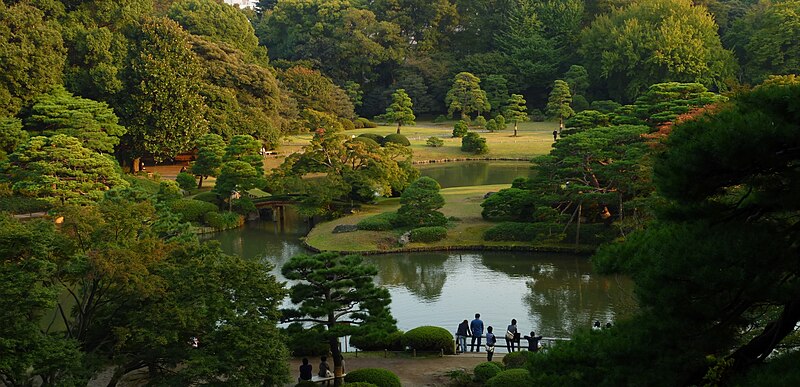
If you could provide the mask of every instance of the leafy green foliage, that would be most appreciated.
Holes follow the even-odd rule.
[[[507,103],[507,105],[503,113],[502,126],[498,115],[498,127],[502,131],[506,118],[514,123],[514,136],[517,136],[518,124],[520,122],[524,122],[528,120],[526,101],[521,94],[512,94]]]
[[[432,227],[421,227],[411,230],[410,237],[411,242],[435,242],[444,239],[447,235],[447,228],[442,226],[434,226]]]
[[[390,122],[397,123],[397,134],[400,134],[400,128],[404,125],[415,125],[415,116],[412,109],[413,106],[412,101],[404,89],[397,89],[392,95],[392,102],[386,109],[386,113],[380,117]]]
[[[358,222],[357,225],[360,230],[383,231],[393,230],[399,223],[399,219],[396,212],[386,212],[365,218]]]
[[[190,191],[195,189],[197,184],[195,177],[191,174],[186,172],[179,172],[176,177],[176,181],[180,187],[182,189],[186,191]]]
[[[401,382],[398,376],[386,369],[376,368],[365,368],[351,371],[345,376],[345,381],[347,384],[361,382],[371,383],[377,386],[386,387],[401,387]]]
[[[598,16],[583,34],[580,49],[584,64],[595,85],[602,85],[615,100],[633,100],[650,85],[667,80],[702,83],[707,87],[726,88],[725,84],[733,75],[734,64],[732,54],[722,47],[717,31],[717,26],[705,7],[697,6],[683,0],[656,0],[644,2],[634,2],[624,7],[614,9],[608,14]]]
[[[249,189],[258,187],[263,185],[263,179],[261,174],[250,164],[243,161],[235,160],[224,163],[222,167],[214,187],[213,192],[219,197],[225,198],[230,197],[233,191],[243,192]]]
[[[286,328],[282,330],[287,339],[287,347],[293,356],[323,356],[328,354],[328,344],[323,338],[324,327],[320,326],[307,329],[303,327],[302,323],[292,323]]]
[[[19,119],[13,118],[0,118],[0,162],[6,159],[8,154],[12,153],[18,145],[26,141],[28,138],[27,132],[23,131],[22,127],[22,123]]]
[[[444,197],[439,193],[440,187],[436,181],[428,177],[421,177],[415,181],[402,193],[400,201],[401,205],[397,212],[399,222],[404,225],[412,227],[429,226],[442,226],[446,224],[447,220],[442,213],[437,210],[444,205]]]
[[[481,383],[486,383],[490,379],[502,371],[501,367],[495,362],[484,362],[475,366],[474,370],[475,380]]]
[[[242,217],[238,213],[232,212],[220,212],[212,211],[210,212],[206,212],[203,217],[203,222],[208,226],[217,230],[225,230],[241,226],[244,222]]]
[[[410,146],[411,144],[407,137],[401,134],[395,133],[394,134],[390,134],[383,138],[383,144],[393,143],[396,144],[403,146]]]
[[[168,11],[169,18],[177,22],[191,34],[209,38],[214,41],[226,43],[249,55],[266,60],[266,51],[258,46],[258,40],[255,35],[255,31],[245,15],[236,9],[223,3],[219,3],[209,0],[181,0],[172,4]]]
[[[196,222],[198,223],[204,220],[205,214],[217,211],[217,205],[208,202],[192,199],[179,199],[166,202],[171,211],[177,214],[182,222]]]
[[[35,98],[29,112],[26,112],[24,120],[26,130],[34,136],[51,136],[57,134],[62,134],[74,137],[82,141],[85,147],[100,153],[113,153],[115,146],[119,144],[119,139],[126,131],[124,127],[118,125],[118,119],[113,110],[106,104],[75,96],[68,92],[61,86],[56,86],[49,93],[41,95]]]
[[[197,139],[195,146],[197,149],[197,158],[191,165],[190,169],[193,174],[200,176],[198,188],[202,188],[203,178],[210,176],[218,176],[222,163],[222,159],[225,153],[225,143],[221,136],[210,133],[204,135]]]
[[[121,178],[119,167],[114,159],[107,155],[103,155],[82,146],[81,141],[73,137],[59,134],[49,137],[33,137],[27,143],[20,145],[14,153],[9,156],[12,165],[9,171],[14,191],[22,195],[42,198],[52,204],[75,203],[87,203],[99,201],[103,196],[103,192],[111,188],[128,186],[127,182]]]
[[[453,335],[444,328],[432,326],[421,326],[408,331],[403,335],[403,342],[405,346],[421,351],[444,351],[445,354],[452,354],[454,349],[453,343],[454,339]]]
[[[374,280],[377,270],[374,266],[364,265],[361,256],[351,255],[341,256],[335,253],[323,253],[314,255],[300,255],[292,257],[281,269],[281,273],[288,279],[296,282],[290,289],[290,299],[296,308],[283,310],[283,321],[290,322],[294,321],[309,323],[313,326],[325,326],[324,337],[332,354],[335,369],[341,369],[340,349],[337,338],[356,333],[361,329],[370,329],[370,327],[381,327],[390,332],[396,331],[395,321],[392,317],[388,308],[390,301],[389,290],[375,286]]]
[[[163,160],[190,149],[195,140],[207,131],[208,123],[204,117],[206,106],[201,95],[200,69],[197,56],[191,51],[188,34],[176,23],[167,19],[147,19],[131,32],[130,40],[134,43],[130,52],[130,64],[126,73],[126,99],[122,111],[128,131],[123,142],[130,155],[135,157],[150,153],[156,160]]]
[[[300,66],[294,66],[278,73],[278,77],[286,86],[297,103],[297,109],[301,111],[310,109],[331,114],[337,117],[349,118],[354,116],[353,105],[347,94],[330,79],[318,71]],[[319,127],[312,127],[313,131]]]
[[[563,120],[572,116],[575,113],[571,107],[572,100],[572,96],[570,93],[569,86],[564,80],[555,80],[552,91],[549,96],[546,109],[546,113],[551,117],[558,118],[563,126]]]
[[[490,387],[524,387],[536,384],[527,369],[511,369],[509,370],[504,370],[486,381],[485,386]]]
[[[441,138],[434,136],[430,137],[426,140],[426,145],[432,147],[440,147],[444,145],[444,141]]]
[[[448,115],[452,117],[456,110],[460,112],[462,120],[468,120],[471,113],[477,112],[479,116],[482,112],[488,112],[491,108],[485,91],[481,90],[480,85],[480,78],[468,72],[461,72],[455,76],[452,87],[447,93],[446,99],[446,103],[448,107]]]
[[[355,334],[350,337],[350,343],[351,345],[364,351],[378,351],[383,350],[402,351],[404,348],[402,341],[404,334],[402,331],[387,332],[386,330],[380,329],[375,329],[373,330],[363,330]]]
[[[488,153],[488,146],[486,143],[486,139],[482,137],[476,132],[468,132],[462,139],[461,152],[469,152],[478,155],[484,154]]]
[[[363,137],[368,138],[373,140],[378,144],[383,144],[384,140],[384,137],[380,135],[371,133],[364,133],[357,136],[359,137]]]
[[[512,352],[505,355],[502,360],[506,370],[518,368],[523,368],[528,359],[533,353],[528,351],[519,351],[515,352]]]
[[[21,108],[29,104],[36,95],[47,92],[51,87],[60,84],[66,55],[58,25],[47,17],[45,12],[28,3],[20,2],[1,6],[0,9],[0,57],[5,58],[0,65],[0,117],[16,115]]]
[[[457,138],[464,137],[468,132],[469,128],[467,122],[463,120],[459,120],[454,126],[454,128],[452,132],[452,137]]]
[[[503,222],[488,229],[484,232],[483,239],[490,241],[510,241],[531,242],[554,241],[562,240],[565,236],[562,232],[562,226],[553,223],[543,222],[532,223],[510,222]]]
[[[585,110],[580,112],[579,112],[565,122],[566,129],[561,133],[562,137],[584,130],[600,126],[610,126],[610,118],[608,115],[595,110]]]

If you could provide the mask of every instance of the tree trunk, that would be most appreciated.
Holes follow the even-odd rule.
[[[401,125],[399,122],[397,128],[396,133],[399,134],[401,133],[400,129],[401,131]]]
[[[333,372],[335,377],[334,380],[334,385],[339,386],[343,385],[343,364],[342,360],[341,351],[339,347],[339,343],[338,338],[329,338],[329,345],[330,349],[333,359]]]
[[[132,160],[131,169],[131,173],[134,174],[140,170],[139,167],[141,159],[142,158],[137,157]]]
[[[514,126],[514,135],[512,136],[516,137],[517,135],[518,126],[517,121],[515,121]]]
[[[203,180],[204,180],[204,176],[202,175],[200,175],[199,177],[198,189],[202,188]]]

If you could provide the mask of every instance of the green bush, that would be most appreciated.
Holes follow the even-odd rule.
[[[483,238],[488,241],[519,241],[524,242],[545,241],[560,240],[564,237],[561,233],[563,227],[553,223],[545,222],[532,223],[512,222],[504,222],[487,229],[484,233]]]
[[[507,126],[505,118],[503,115],[497,115],[495,118],[497,125],[497,130],[503,130],[507,129]]]
[[[171,211],[179,216],[182,222],[201,222],[206,214],[212,212],[216,212],[218,208],[215,204],[193,199],[177,199],[168,201],[166,202]]]
[[[444,115],[439,115],[432,121],[435,123],[442,123],[448,121],[448,117]]]
[[[386,231],[394,229],[398,222],[398,217],[396,212],[386,212],[363,219],[357,223],[357,227],[361,230],[380,231]]]
[[[535,384],[535,382],[527,369],[518,369],[511,369],[500,372],[486,381],[484,386],[489,387],[527,387]]]
[[[479,364],[474,368],[474,372],[475,380],[481,383],[485,383],[485,382],[498,374],[502,371],[501,367],[495,362],[484,362]]]
[[[179,199],[183,197],[183,193],[178,185],[175,181],[165,180],[167,181],[161,181],[159,185],[159,190],[157,194],[158,199],[164,201]]]
[[[444,141],[441,138],[433,136],[427,139],[426,144],[427,146],[436,147],[440,147],[444,145]]]
[[[218,196],[212,191],[205,191],[207,192],[203,192],[199,193],[192,197],[194,200],[203,201],[205,202],[217,204],[218,202]]]
[[[404,333],[401,331],[395,331],[390,333],[375,330],[370,332],[353,334],[350,339],[350,345],[351,345],[364,351],[371,351],[386,350],[399,351],[404,349],[402,340]]]
[[[240,198],[233,201],[232,206],[233,211],[239,214],[244,215],[257,211],[256,207],[252,200],[246,196],[241,196]]]
[[[351,120],[344,118],[340,118],[339,121],[344,129],[345,130],[354,130],[355,128],[355,124]]]
[[[541,122],[545,121],[546,117],[542,112],[540,109],[532,109],[529,113],[529,114],[531,121],[537,122]]]
[[[360,134],[357,138],[367,138],[371,139],[377,143],[378,144],[383,144],[385,138],[381,135],[372,133],[362,133],[364,134]]]
[[[454,350],[454,338],[452,334],[444,328],[432,326],[422,326],[413,329],[405,333],[403,337],[403,345],[421,351],[436,351],[443,350],[445,354],[453,354]]]
[[[286,344],[292,355],[296,357],[305,356],[318,356],[327,355],[329,351],[329,345],[325,340],[323,335],[324,331],[324,327],[320,326],[309,328],[304,328],[301,323],[292,323],[287,327],[281,329],[287,339]]]
[[[354,126],[357,128],[375,128],[378,126],[376,123],[372,122],[368,119],[367,118],[359,117],[354,122]]]
[[[411,230],[410,237],[411,242],[422,242],[426,243],[431,242],[435,242],[444,239],[447,235],[447,228],[442,226],[434,226],[430,227],[422,227]]]
[[[176,177],[176,181],[181,189],[188,191],[195,189],[197,186],[197,182],[194,175],[184,172],[180,172]]]
[[[478,155],[488,153],[488,146],[485,138],[479,136],[479,134],[474,132],[470,132],[463,136],[461,150],[465,152],[473,153]]]
[[[156,194],[159,190],[160,186],[159,182],[150,179],[128,175],[125,175],[124,178],[131,186],[131,188],[141,190],[150,194]]]
[[[507,354],[503,357],[502,361],[506,369],[520,368],[524,368],[527,361],[528,357],[531,352],[527,351],[519,351],[513,352]]]
[[[383,144],[392,143],[398,144],[404,146],[410,146],[411,144],[408,138],[401,134],[395,133],[385,136],[384,139]]]
[[[204,223],[208,226],[220,230],[228,229],[236,227],[243,223],[242,217],[238,214],[234,212],[209,212],[204,215]]]
[[[459,120],[454,126],[453,132],[452,133],[452,137],[456,138],[463,137],[468,133],[468,124],[463,120]]]
[[[371,138],[363,136],[359,136],[352,139],[351,141],[364,143],[365,144],[369,147],[373,147],[377,148],[381,146],[380,145],[376,140],[374,140]]]
[[[482,116],[477,116],[474,122],[477,127],[481,128],[485,128],[487,124],[487,120]]]
[[[389,370],[378,368],[364,368],[349,372],[345,377],[346,384],[358,382],[365,382],[373,384],[380,387],[401,387],[401,383],[399,377]]]
[[[486,129],[491,132],[494,132],[498,130],[498,126],[496,120],[494,119],[490,119],[486,124]]]
[[[372,383],[366,382],[356,382],[352,383],[347,383],[347,386],[350,387],[380,387],[377,385]]]

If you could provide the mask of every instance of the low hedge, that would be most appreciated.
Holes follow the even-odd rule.
[[[377,144],[382,144],[385,138],[381,135],[372,133],[364,133],[355,138],[368,138],[374,140]]]
[[[207,213],[214,212],[218,209],[216,205],[208,202],[192,199],[179,199],[167,201],[167,204],[172,212],[180,216],[181,222],[201,222]]]
[[[500,372],[486,381],[484,386],[489,387],[525,387],[535,385],[535,382],[527,369],[516,368]]]
[[[488,380],[500,373],[502,370],[498,364],[494,362],[484,362],[479,364],[475,367],[473,372],[476,380],[480,383],[484,383]]]
[[[484,233],[484,239],[488,241],[516,241],[527,242],[551,240],[559,240],[564,237],[560,233],[562,227],[557,224],[540,222],[541,223],[508,222],[504,222],[487,229]]]
[[[368,217],[358,222],[357,225],[360,230],[381,231],[386,231],[394,229],[398,221],[398,215],[394,212],[386,212],[380,214]]]
[[[407,137],[401,134],[395,133],[385,136],[384,139],[383,144],[392,143],[398,144],[404,146],[410,146],[411,144]]]
[[[422,227],[411,230],[410,235],[410,240],[413,242],[435,242],[444,239],[447,235],[447,228],[442,226],[432,226],[430,227]]]
[[[345,379],[346,384],[360,382],[364,382],[373,384],[379,387],[401,387],[402,385],[398,376],[389,370],[378,368],[364,368],[348,372],[344,379]]]
[[[518,351],[516,352],[512,352],[507,354],[503,357],[502,361],[506,369],[520,368],[524,368],[527,361],[531,352],[527,351]]]
[[[360,136],[352,139],[352,141],[356,142],[360,142],[370,147],[379,148],[380,144],[375,140],[369,137],[367,137]]]
[[[453,354],[454,350],[454,337],[449,331],[441,327],[429,326],[423,326],[412,329],[403,335],[403,345],[417,350],[426,351],[438,351],[443,350],[445,354]]]
[[[351,120],[344,118],[340,118],[339,121],[341,124],[344,130],[354,130],[355,128],[355,124]]]
[[[368,119],[363,117],[360,117],[353,121],[355,128],[374,128],[378,127],[378,125]]]
[[[386,350],[399,351],[404,349],[403,342],[404,333],[401,331],[397,331],[389,333],[382,331],[372,331],[370,332],[353,334],[350,338],[350,345],[364,351],[375,351]]]
[[[204,223],[210,227],[214,228],[218,230],[223,230],[233,228],[241,225],[243,221],[242,217],[238,214],[234,212],[209,212],[204,215]]]
[[[440,147],[444,145],[444,141],[441,138],[433,136],[429,137],[426,141],[426,145],[432,147]]]

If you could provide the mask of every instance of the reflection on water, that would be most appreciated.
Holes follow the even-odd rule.
[[[416,165],[422,175],[433,178],[444,188],[453,187],[498,184],[508,184],[518,177],[531,177],[535,173],[531,168],[532,164],[528,162],[510,161],[468,161],[466,162],[444,163]]]
[[[602,276],[594,274],[587,256],[557,254],[516,252],[432,252],[368,256],[363,259],[378,268],[377,282],[389,289],[392,299],[391,308],[400,329],[407,330],[423,325],[435,325],[454,331],[460,320],[473,318],[475,313],[481,313],[484,322],[502,332],[513,317],[517,319],[520,330],[527,333],[532,329],[547,337],[568,337],[577,328],[590,326],[592,320],[613,321],[620,316],[631,312],[635,306],[631,294],[632,284],[627,278]],[[251,259],[258,259],[276,265],[272,272],[282,281],[286,281],[280,274],[280,267],[294,255],[307,253],[300,244],[299,237],[304,234],[298,229],[281,232],[273,221],[249,223],[243,228],[214,234],[212,239],[219,240],[224,251]]]

